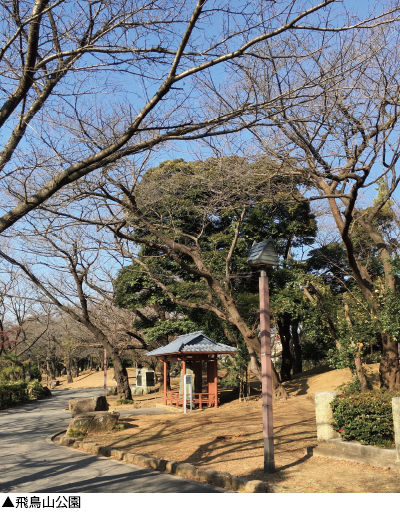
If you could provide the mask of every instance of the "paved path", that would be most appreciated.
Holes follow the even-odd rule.
[[[7,493],[132,493],[174,493],[201,493],[224,492],[224,490],[190,480],[161,473],[156,471],[98,456],[88,454],[52,443],[46,442],[46,438],[66,428],[72,415],[64,409],[68,406],[68,400],[72,398],[101,395],[102,389],[53,391],[54,397],[0,412],[0,492]]]

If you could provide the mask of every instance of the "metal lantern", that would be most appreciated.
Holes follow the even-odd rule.
[[[267,239],[269,240],[260,243],[256,243],[252,246],[247,262],[251,266],[261,266],[266,267],[275,266],[279,264],[279,260],[275,244],[272,238]]]

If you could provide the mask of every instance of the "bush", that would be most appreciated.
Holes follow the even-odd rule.
[[[33,399],[37,399],[46,396],[47,394],[42,385],[38,380],[33,380],[28,383],[27,388],[29,398]]]
[[[123,430],[125,429],[125,425],[120,423],[119,423],[115,425],[114,430],[114,431],[118,432]]]
[[[116,401],[116,405],[122,405],[133,404],[134,402],[133,400],[129,399],[119,399]]]
[[[0,382],[0,409],[13,405],[23,403],[28,400],[27,383],[22,380],[11,383],[9,382]]]
[[[361,392],[361,384],[359,379],[357,375],[354,375],[352,381],[349,383],[338,387],[338,391],[340,391],[345,394],[348,395],[356,394]]]
[[[27,383],[24,379],[16,382],[0,381],[0,410],[9,406],[25,403],[30,399],[34,400],[48,395],[48,391],[42,387],[42,385],[36,380]]]
[[[85,432],[79,429],[74,429],[70,428],[68,432],[68,436],[71,437],[75,438],[77,437],[81,437],[85,436]]]
[[[380,447],[389,447],[393,445],[394,441],[394,432],[392,412],[392,398],[395,396],[400,396],[400,393],[386,390],[379,390],[347,395],[343,397],[336,397],[331,403],[334,419],[333,428],[342,435],[342,439],[348,441],[355,440],[364,445],[372,445]]]
[[[41,382],[42,378],[42,375],[37,366],[33,364],[31,364],[30,375],[31,373],[31,377],[32,381],[34,379],[40,382]],[[26,373],[28,373],[29,366],[28,363],[24,363],[24,368]]]

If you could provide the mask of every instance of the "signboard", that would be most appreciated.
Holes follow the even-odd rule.
[[[188,387],[189,388],[190,404],[190,412],[192,412],[192,398],[193,390],[192,379],[192,375],[190,374],[185,374],[184,377],[183,389],[184,391],[183,401],[184,413],[186,413],[187,392]]]

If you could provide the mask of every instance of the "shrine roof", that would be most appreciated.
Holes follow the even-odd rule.
[[[158,356],[176,354],[182,353],[186,354],[191,353],[195,354],[204,353],[212,353],[216,354],[221,353],[232,353],[236,352],[236,348],[221,343],[217,343],[202,333],[204,331],[199,331],[179,336],[173,341],[167,345],[154,350],[146,354],[148,356]]]

